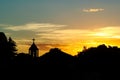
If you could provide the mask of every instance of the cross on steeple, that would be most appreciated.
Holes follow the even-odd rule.
[[[30,48],[29,49],[29,54],[33,57],[38,57],[39,51],[39,50],[36,45],[34,41],[35,41],[34,37],[32,40],[33,42]]]
[[[32,41],[33,39],[33,44],[35,40],[33,37]]]

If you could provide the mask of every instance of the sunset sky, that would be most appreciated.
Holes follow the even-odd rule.
[[[86,48],[97,46],[100,44],[104,44],[114,46],[120,46],[120,0],[0,0],[0,32],[5,32],[8,38],[10,35],[17,44],[18,52],[23,52],[28,53],[28,49],[32,43],[32,39],[35,38],[36,40],[36,44],[40,50],[40,55],[41,55],[46,52],[48,52],[50,48],[55,48],[55,47],[59,48],[63,51],[72,55],[75,55],[84,48],[82,47],[84,46],[88,47]]]

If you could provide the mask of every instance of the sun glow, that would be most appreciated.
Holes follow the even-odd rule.
[[[98,36],[104,37],[109,36],[110,36],[110,34],[102,32],[99,32],[93,35]]]
[[[42,55],[47,52],[52,48],[56,48],[56,47],[67,53],[68,53],[74,56],[75,55],[79,54],[77,53],[83,51],[85,45],[86,48],[94,47],[98,47],[96,46],[103,44],[113,46],[118,46],[119,48],[120,42],[120,37],[119,33],[120,34],[119,30],[120,28],[118,27],[101,27],[103,28],[89,29],[64,29],[66,30],[60,29],[53,31],[55,30],[53,30],[49,32],[49,30],[47,33],[47,31],[43,33],[41,29],[39,31],[42,33],[37,33],[36,35],[38,42],[36,40],[36,45],[38,45],[40,52],[39,50],[39,55]],[[28,53],[29,45],[30,44],[31,44],[30,40],[25,39],[20,42],[17,39],[16,41],[18,42],[18,46],[19,50],[18,52],[23,52]]]

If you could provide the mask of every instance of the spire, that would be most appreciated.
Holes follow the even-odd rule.
[[[35,38],[32,39],[34,44],[35,41]]]
[[[38,57],[39,52],[37,51],[39,50],[36,45],[35,43],[35,39],[33,38],[32,40],[33,42],[30,48],[29,49],[29,54],[34,57]]]
[[[33,50],[38,50],[38,49],[35,43],[35,39],[34,38],[32,39],[33,43],[30,48],[31,50],[35,49]]]

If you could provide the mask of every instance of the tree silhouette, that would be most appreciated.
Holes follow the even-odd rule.
[[[4,67],[6,67],[4,64],[7,64],[7,70],[11,70],[8,72],[12,72],[14,70],[15,70],[15,74],[20,72],[21,73],[27,75],[25,74],[29,74],[29,77],[34,77],[35,80],[36,75],[37,75],[41,76],[39,77],[40,79],[43,78],[45,79],[49,77],[49,79],[61,79],[85,80],[102,80],[115,79],[115,78],[119,80],[120,78],[120,74],[117,74],[118,71],[119,73],[120,67],[119,69],[120,61],[120,48],[119,48],[116,46],[107,46],[104,44],[99,45],[96,47],[91,47],[89,48],[83,47],[83,51],[78,53],[78,55],[74,56],[69,55],[69,54],[64,52],[60,49],[58,48],[54,48],[50,49],[50,51],[39,57],[33,57],[29,54],[23,53],[16,54],[17,48],[16,50],[16,45],[15,41],[10,37],[9,37],[8,41],[7,38],[3,32],[0,32],[0,65]],[[15,66],[11,68],[10,66],[13,64]],[[34,75],[30,73],[33,71]],[[12,64],[9,65],[9,63],[12,63]],[[1,71],[3,68],[0,69],[0,70]],[[19,76],[22,77],[23,79],[23,76]],[[112,72],[113,70],[114,72],[114,73]],[[5,68],[4,70],[6,70]],[[116,70],[117,72],[115,72]],[[18,68],[19,67],[21,68]],[[6,74],[5,75],[6,77]],[[56,77],[58,78],[55,78]]]
[[[0,63],[5,64],[7,64],[10,58],[10,56],[8,50],[7,38],[3,32],[0,32]]]
[[[17,49],[16,50],[16,45],[15,40],[14,42],[10,36],[8,40],[7,39],[6,35],[2,32],[0,32],[0,62],[3,64],[7,64],[12,62],[14,56],[15,56]]]
[[[17,49],[16,50],[16,45],[15,41],[13,41],[11,37],[9,37],[8,42],[8,44],[9,52],[11,56],[15,56]]]

